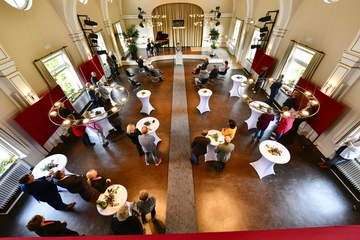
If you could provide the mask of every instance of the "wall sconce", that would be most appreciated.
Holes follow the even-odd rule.
[[[85,19],[84,22],[84,24],[88,26],[97,27],[98,24],[96,22],[92,21],[89,19]]]
[[[261,33],[266,32],[268,31],[268,27],[266,26],[262,27],[264,28],[260,28],[260,31]]]
[[[340,1],[338,0],[324,0],[324,2],[329,4],[334,3]]]
[[[138,7],[139,12],[138,17],[139,19],[143,19],[143,15],[146,14],[143,10],[142,12],[142,8]]]

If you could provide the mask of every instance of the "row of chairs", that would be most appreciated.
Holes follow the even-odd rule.
[[[130,82],[134,89],[132,90],[135,92],[136,92],[142,89],[142,87],[141,83],[136,81],[135,78],[135,74],[131,72],[127,69],[126,68],[125,72],[128,78],[129,83]]]
[[[202,79],[200,83],[200,87],[203,88],[204,88],[207,83],[211,84],[212,85],[216,83],[218,79],[219,80],[223,80],[224,79],[227,72],[229,68],[222,72],[218,72],[214,71],[210,72],[209,78],[205,79]],[[194,74],[192,79],[195,79],[200,77],[200,69],[196,70],[195,74]]]
[[[162,77],[160,73],[156,74],[158,73],[155,71],[150,71],[150,70],[147,66],[142,64],[137,61],[139,69],[140,69],[140,72],[145,72],[145,76],[148,77],[152,76],[153,77],[154,77],[152,81],[155,82],[159,82]]]

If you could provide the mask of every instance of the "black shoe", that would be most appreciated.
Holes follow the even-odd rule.
[[[195,163],[193,161],[190,157],[190,163],[193,164]]]
[[[109,142],[105,142],[103,145],[103,147],[104,147],[108,146]]]
[[[155,221],[155,217],[153,217],[152,219],[153,223]]]
[[[143,156],[144,154],[144,152],[143,152],[139,154],[139,156]]]

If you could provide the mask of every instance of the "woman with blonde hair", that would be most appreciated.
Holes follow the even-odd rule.
[[[95,169],[91,169],[86,173],[87,181],[88,184],[97,190],[101,193],[104,193],[106,190],[111,184],[111,179],[102,177],[103,176],[98,175],[97,171]]]
[[[139,142],[138,136],[142,134],[141,133],[136,127],[134,124],[128,124],[126,132],[126,135],[131,139],[132,143],[136,145],[137,150],[140,156],[144,155],[144,151],[143,151],[142,147]]]

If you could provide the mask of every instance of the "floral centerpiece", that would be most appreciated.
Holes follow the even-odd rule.
[[[141,94],[144,95],[147,93],[144,91],[142,91]]]
[[[218,142],[219,137],[218,133],[214,133],[216,134],[211,134],[210,137],[211,137],[216,141],[214,142]]]
[[[43,168],[40,169],[43,171],[49,171],[53,168],[58,166],[59,165],[52,162],[51,163],[45,164]]]
[[[284,152],[276,147],[272,146],[270,146],[266,144],[267,149],[268,147],[268,152],[273,155],[276,156],[281,156],[281,153]]]
[[[107,190],[107,194],[104,194],[104,200],[97,200],[96,203],[100,208],[104,209],[109,206],[111,207],[115,207],[119,206],[119,204],[116,200],[115,194],[117,194],[117,190],[119,189],[119,186],[112,188]]]
[[[151,122],[149,121],[147,121],[145,122],[144,123],[145,126],[150,126],[151,124]]]
[[[201,92],[206,93],[207,93],[207,90],[204,90]]]

